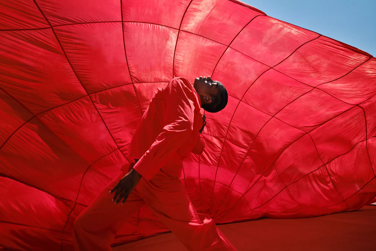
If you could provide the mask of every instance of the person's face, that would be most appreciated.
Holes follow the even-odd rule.
[[[212,80],[210,77],[205,77],[200,76],[200,77],[195,79],[194,86],[199,95],[201,100],[201,104],[209,104],[215,101],[215,99],[219,97],[220,91],[218,87],[217,82]]]

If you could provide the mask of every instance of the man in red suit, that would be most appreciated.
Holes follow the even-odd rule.
[[[187,80],[183,78],[175,78],[165,87],[156,93],[144,114],[133,136],[130,146],[130,153],[135,161],[123,166],[123,172],[109,184],[97,198],[76,220],[74,225],[75,245],[75,250],[111,250],[110,245],[113,241],[116,233],[142,205],[147,204],[160,219],[180,240],[188,250],[236,250],[215,225],[212,219],[207,215],[197,213],[183,185],[179,179],[182,168],[182,160],[191,152],[201,154],[204,148],[204,141],[200,134],[206,123],[201,107],[208,112],[217,112],[223,109],[227,104],[228,96],[225,88],[219,81],[214,81],[209,77],[196,78],[193,85]]]

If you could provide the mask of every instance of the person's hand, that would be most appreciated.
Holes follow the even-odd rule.
[[[203,115],[203,125],[201,129],[199,131],[200,135],[201,134],[206,124],[206,115]]]
[[[116,205],[117,204],[123,199],[122,204],[124,204],[132,190],[136,187],[140,180],[142,176],[136,171],[132,168],[131,171],[126,174],[110,192],[111,193],[115,192],[115,194],[113,200],[114,201]]]

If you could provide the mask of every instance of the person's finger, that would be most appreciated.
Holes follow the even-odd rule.
[[[119,194],[119,196],[116,201],[115,204],[118,204],[124,197],[124,192],[123,192]]]
[[[115,202],[116,205],[118,202],[118,201],[121,197],[121,193],[119,190],[119,194],[118,192],[115,199],[115,196],[113,201]]]
[[[119,202],[123,197],[124,196],[120,195],[119,196],[115,202],[115,204],[118,204]]]
[[[129,195],[128,193],[126,196],[125,195],[121,204],[124,204],[126,201]]]
[[[118,184],[109,192],[112,193],[117,190],[118,186]]]
[[[114,196],[113,199],[114,203],[116,201],[118,197],[121,192],[120,189],[116,189],[118,190],[116,191]]]
[[[116,192],[112,200],[114,203],[116,201],[118,194]]]

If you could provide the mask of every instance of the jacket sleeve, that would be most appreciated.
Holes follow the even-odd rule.
[[[193,101],[195,96],[189,88],[179,79],[173,79],[169,84],[166,90],[166,110],[163,129],[154,142],[138,161],[133,168],[147,180],[150,180],[153,176],[187,140],[190,136],[193,130],[194,110],[195,109]]]
[[[205,147],[205,144],[204,137],[200,134],[193,149],[192,150],[193,153],[197,154],[201,154],[203,151]]]

